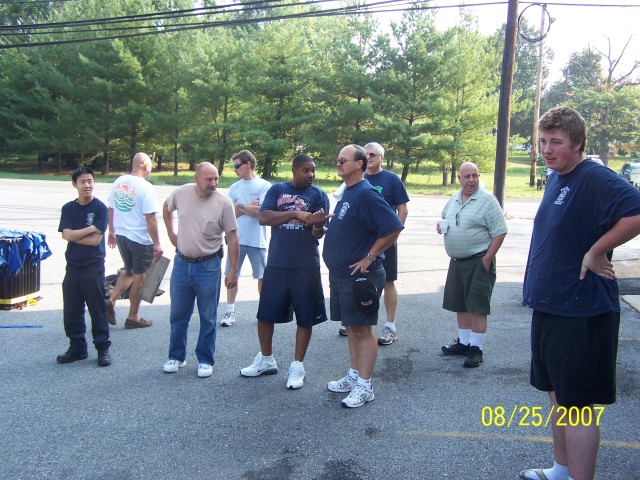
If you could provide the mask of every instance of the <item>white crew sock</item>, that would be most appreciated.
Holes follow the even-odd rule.
[[[350,368],[350,369],[347,376],[352,380],[355,382],[358,380],[359,376],[359,372],[356,370],[352,368]]]
[[[395,322],[386,322],[385,325],[385,327],[390,329],[395,332],[396,330]]]
[[[554,466],[551,468],[541,470],[548,480],[572,480],[568,473],[568,467],[557,463],[558,462],[554,461]],[[537,476],[527,476],[532,480],[537,480]]]
[[[481,333],[471,332],[470,341],[470,345],[478,347],[482,350],[482,347],[484,339],[486,334],[485,333]]]
[[[359,376],[358,375],[357,384],[362,386],[366,388],[367,390],[371,390],[372,386],[371,385],[371,379],[365,379]]]
[[[462,345],[469,345],[471,340],[471,329],[460,329],[459,327],[459,340]]]
[[[227,304],[226,311],[227,312],[235,312],[235,304]]]

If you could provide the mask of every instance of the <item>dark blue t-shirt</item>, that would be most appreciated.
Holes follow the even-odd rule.
[[[94,225],[102,232],[106,232],[108,221],[108,210],[105,204],[95,197],[88,205],[82,205],[76,200],[66,203],[62,208],[60,221],[58,231],[61,232],[65,229],[80,230],[89,226]],[[104,235],[100,242],[97,246],[89,246],[83,245],[73,242],[68,242],[65,255],[67,263],[67,269],[79,269],[97,265],[104,265],[106,254]]]
[[[383,197],[392,209],[396,210],[396,206],[409,202],[409,198],[404,185],[398,175],[392,172],[383,169],[382,171],[374,175],[365,174],[364,176],[369,182]]]
[[[363,259],[377,239],[387,236],[403,228],[401,221],[396,214],[377,191],[366,181],[362,181],[346,188],[334,211],[335,216],[330,220],[323,247],[323,258],[329,270],[330,278],[341,279],[350,279],[352,270],[349,266]]]
[[[305,228],[303,223],[297,220],[292,220],[286,223],[271,227],[271,236],[268,253],[267,264],[269,266],[284,268],[307,268],[320,266],[318,247],[318,241],[312,236],[311,228]],[[260,210],[284,211],[299,210],[314,213],[321,209],[328,213],[330,207],[328,197],[326,193],[313,185],[306,188],[297,188],[289,181],[279,183],[270,187],[261,206]]]
[[[640,214],[640,191],[634,188],[609,169],[590,161],[583,161],[572,171],[564,176],[553,173],[548,176],[545,192],[534,221],[534,225],[523,287],[523,305],[551,314],[573,317],[589,317],[620,310],[618,285],[616,281],[604,279],[589,270],[581,281],[579,277],[583,257],[593,244],[621,218]]]

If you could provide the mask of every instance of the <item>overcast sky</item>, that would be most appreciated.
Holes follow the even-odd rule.
[[[562,67],[567,64],[571,53],[581,51],[590,45],[606,54],[609,48],[607,38],[611,39],[611,49],[613,58],[619,56],[629,37],[633,37],[625,52],[623,59],[624,64],[617,70],[618,74],[626,73],[625,67],[629,67],[632,61],[640,61],[640,0],[558,0],[557,3],[572,4],[607,5],[605,6],[584,6],[554,5],[549,1],[546,8],[554,21],[551,26],[544,45],[552,49],[556,57],[550,68],[551,79],[560,79]],[[480,30],[483,34],[490,34],[506,22],[508,13],[508,3],[500,5],[488,5],[467,7],[478,17]],[[449,26],[457,22],[458,8],[441,8],[437,14],[438,24]],[[528,22],[540,28],[541,7],[530,7],[525,14]],[[435,0],[433,5],[440,6],[489,2],[490,0],[463,1],[453,0]],[[530,4],[520,2],[518,14]],[[612,5],[629,5],[625,7],[616,7]]]

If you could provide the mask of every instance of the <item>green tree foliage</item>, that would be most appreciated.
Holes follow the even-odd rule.
[[[213,0],[84,0],[80,2],[4,2],[0,7],[0,18],[5,26],[0,41],[0,150],[5,153],[36,154],[43,168],[51,158],[59,170],[84,162],[103,172],[128,169],[131,156],[139,150],[155,155],[159,167],[168,161],[177,175],[179,165],[211,160],[225,174],[225,163],[232,153],[248,147],[257,154],[259,171],[267,179],[293,155],[302,151],[312,154],[318,163],[332,163],[339,148],[346,143],[380,142],[386,147],[388,166],[401,165],[403,180],[414,165],[441,170],[444,185],[454,181],[457,168],[463,161],[475,161],[485,173],[491,171],[494,154],[502,32],[487,38],[479,33],[476,20],[463,9],[458,26],[439,31],[430,13],[420,9],[430,4],[417,0],[389,32],[369,14],[283,19],[278,16],[297,16],[319,8],[292,1],[243,4],[241,8],[217,7]],[[613,58],[608,72],[599,67],[601,54],[585,52],[576,55],[567,67],[565,81],[551,87],[545,99],[547,107],[559,100],[577,105],[591,125],[590,145],[602,152],[612,143],[623,147],[637,141],[638,95],[630,75],[617,75]],[[535,89],[536,47],[519,43],[514,88],[514,134],[529,137],[527,125]],[[77,42],[16,49],[6,47],[33,40],[45,43],[63,40]],[[96,25],[63,25],[67,22],[99,19]],[[198,29],[205,22],[217,22],[225,27]],[[29,24],[58,22],[43,31]],[[346,0],[344,9],[362,5]],[[146,19],[130,20],[132,15],[147,14]],[[191,27],[178,33],[169,33],[176,27]],[[166,13],[149,21],[149,14]],[[87,42],[108,36],[120,38]]]

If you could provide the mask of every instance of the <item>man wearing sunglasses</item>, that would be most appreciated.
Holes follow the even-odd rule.
[[[239,180],[229,187],[228,195],[234,206],[238,224],[238,233],[240,248],[238,267],[238,276],[242,267],[244,258],[248,257],[251,264],[253,277],[258,281],[258,293],[261,291],[263,276],[266,264],[267,248],[267,240],[266,227],[259,224],[258,219],[260,207],[271,184],[255,174],[256,159],[253,153],[248,150],[243,150],[230,157],[234,170]],[[227,288],[227,303],[226,312],[221,321],[221,326],[231,326],[235,321],[235,301],[239,290],[237,285]],[[227,256],[225,275],[229,272],[230,264]]]
[[[338,174],[345,183],[345,189],[334,210],[334,215],[329,223],[323,249],[323,258],[329,270],[331,320],[340,322],[347,328],[349,341],[350,369],[345,377],[328,383],[327,388],[333,392],[349,394],[341,402],[342,406],[350,408],[360,407],[375,399],[371,381],[378,350],[378,344],[372,328],[378,321],[378,298],[385,284],[385,272],[379,257],[395,242],[404,227],[397,215],[364,177],[368,159],[365,151],[360,145],[348,145],[340,151],[336,164]],[[377,296],[367,298],[363,303],[358,286],[362,277],[369,286],[367,290],[374,290]]]
[[[502,209],[494,196],[480,187],[478,167],[473,163],[465,162],[459,167],[458,178],[461,188],[447,203],[442,212],[442,219],[447,221],[448,226],[444,230],[440,221],[435,228],[439,234],[444,234],[444,242],[447,255],[451,258],[444,291],[443,308],[456,313],[458,328],[458,338],[450,345],[442,347],[442,355],[459,355],[467,357],[462,365],[467,368],[477,368],[483,360],[483,352],[482,347],[486,331],[492,292],[496,279],[495,256],[502,244],[507,233],[507,227]]]

